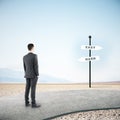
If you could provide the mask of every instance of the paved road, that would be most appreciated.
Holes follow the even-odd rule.
[[[26,108],[24,105],[24,95],[22,94],[6,97],[1,97],[0,100],[0,120],[42,120],[50,118],[51,119],[52,117],[60,115],[78,111],[84,111],[101,109],[118,108],[120,108],[120,90],[104,90],[91,89],[87,90],[77,90],[53,92],[43,92],[37,93],[37,101],[39,104],[40,102],[42,106],[40,108],[36,109],[29,107]]]

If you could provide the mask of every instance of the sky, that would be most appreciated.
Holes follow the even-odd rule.
[[[22,60],[24,55],[28,53],[27,48],[27,43],[34,43],[35,47],[35,52],[38,56],[39,68],[40,74],[44,74],[56,77],[65,79],[71,82],[88,82],[88,62],[79,62],[78,59],[82,57],[88,57],[88,50],[80,50],[81,45],[88,45],[89,40],[87,36],[92,35],[92,45],[100,45],[103,49],[96,51],[92,51],[92,56],[99,56],[101,60],[97,61],[92,61],[92,82],[113,81],[120,81],[120,73],[119,75],[120,67],[120,45],[120,1],[118,0],[19,0],[0,0],[0,69],[5,68],[19,71],[23,71],[23,65]]]

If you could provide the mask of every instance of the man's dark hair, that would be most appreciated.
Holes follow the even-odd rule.
[[[29,44],[28,45],[28,50],[31,50],[34,46],[35,45],[31,43]]]

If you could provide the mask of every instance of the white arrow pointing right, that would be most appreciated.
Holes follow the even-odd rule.
[[[81,49],[86,50],[98,50],[102,49],[102,47],[97,45],[83,45],[82,44]]]

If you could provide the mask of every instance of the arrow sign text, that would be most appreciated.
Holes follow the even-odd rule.
[[[97,45],[91,45],[93,46],[89,45],[83,45],[82,44],[81,49],[88,50],[99,50],[103,48]]]
[[[100,59],[99,56],[94,56],[90,57],[82,57],[79,59],[78,60],[78,61],[83,62],[89,61],[98,60]]]

